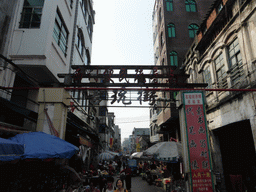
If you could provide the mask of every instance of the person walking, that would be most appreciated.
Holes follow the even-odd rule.
[[[106,189],[105,189],[101,192],[114,192],[115,190],[114,185],[113,187],[114,179],[114,178],[110,176],[110,177],[107,178],[107,182]]]
[[[131,186],[131,182],[132,170],[131,169],[127,164],[126,168],[121,171],[120,174],[123,172],[125,173],[125,181],[127,190],[129,190],[130,192]]]
[[[116,182],[116,185],[117,189],[113,192],[128,192],[128,190],[126,189],[124,189],[124,185],[122,180],[120,179],[119,178]]]
[[[96,182],[94,181],[90,181],[90,185],[89,189],[86,189],[85,192],[100,192],[100,190],[96,188]]]

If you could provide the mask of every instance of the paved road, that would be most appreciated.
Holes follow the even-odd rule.
[[[131,192],[165,192],[163,188],[161,187],[157,187],[153,185],[149,185],[145,180],[141,180],[143,179],[139,176],[135,177],[132,177]],[[115,176],[115,182],[117,178]]]

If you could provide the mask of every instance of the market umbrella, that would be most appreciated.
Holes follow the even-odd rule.
[[[148,158],[148,160],[151,159],[152,156],[145,156],[143,152],[134,152],[130,157],[130,159],[142,159],[140,160],[145,159],[147,160]]]
[[[20,157],[23,153],[24,155],[24,144],[19,143],[12,141],[8,139],[6,139],[0,138],[0,161],[10,161],[20,159]]]
[[[115,156],[108,152],[103,152],[98,155],[98,159],[99,161],[110,160],[114,159]]]
[[[106,152],[111,154],[112,155],[116,156],[120,156],[120,153],[115,152],[111,151],[106,151]]]
[[[78,152],[78,148],[72,144],[55,136],[51,135],[41,132],[31,132],[29,133],[19,134],[9,139],[13,141],[20,143],[25,144],[25,151],[23,155],[22,154],[22,159],[33,158],[39,159],[56,158],[65,158],[70,159],[74,154]]]
[[[175,142],[160,142],[152,146],[143,152],[144,155],[153,155],[156,160],[162,161],[173,162],[177,162],[178,160],[182,155],[182,147],[181,143]]]

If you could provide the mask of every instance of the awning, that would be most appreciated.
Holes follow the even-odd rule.
[[[92,131],[88,124],[87,124],[81,120],[75,115],[73,113],[69,112],[68,115],[67,124],[68,124],[80,130],[87,135],[93,140],[96,142],[99,142],[99,138],[97,134]]]
[[[70,143],[55,136],[51,135],[41,132],[33,132],[29,133],[19,134],[11,138],[10,139],[10,140],[18,143],[25,144],[25,151],[23,155],[22,154],[22,159],[34,158],[37,159],[45,159],[52,158],[69,159],[80,150],[77,147]]]
[[[25,150],[25,145],[20,143],[15,142],[8,139],[0,138],[0,161],[10,161],[20,159],[21,155],[23,155]]]
[[[182,147],[181,143],[175,142],[160,142],[152,146],[143,152],[143,154],[148,155],[153,155],[156,160],[170,162],[177,162],[180,158],[182,155]]]

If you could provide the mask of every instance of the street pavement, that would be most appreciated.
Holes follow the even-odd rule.
[[[158,187],[154,185],[150,185],[145,181],[147,180],[141,180],[143,179],[139,176],[135,176],[137,177],[132,177],[131,188],[131,192],[165,192],[165,191],[162,187]],[[115,180],[114,185],[116,181],[118,177],[115,177]]]

